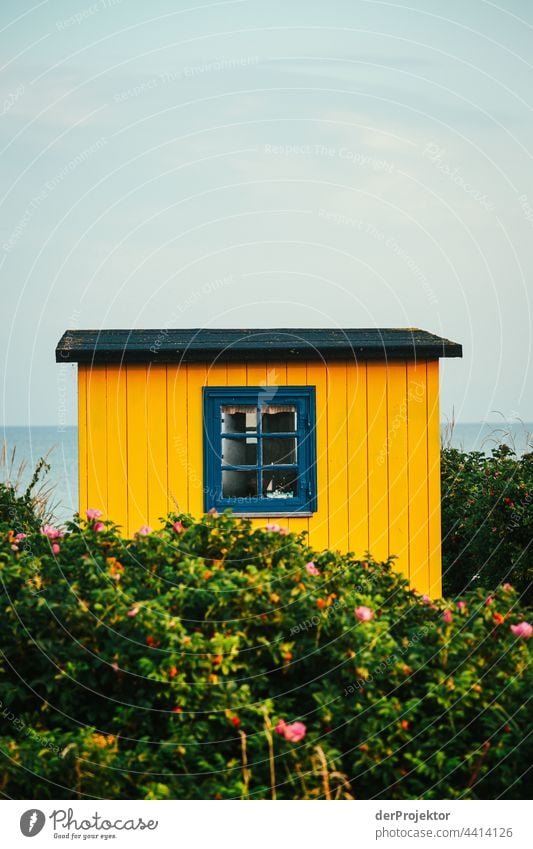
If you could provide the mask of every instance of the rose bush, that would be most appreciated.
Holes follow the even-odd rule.
[[[188,516],[171,515],[162,528],[123,539],[117,527],[94,513],[69,525],[61,536],[52,525],[18,538],[9,522],[0,522],[0,744],[3,754],[0,790],[12,798],[470,798],[526,798],[525,764],[531,761],[527,702],[531,688],[529,622],[512,587],[499,587],[490,595],[475,589],[456,601],[435,601],[411,591],[390,565],[328,551],[313,552],[302,538],[273,523],[259,530],[228,515],[208,515],[197,523]]]
[[[448,447],[441,452],[443,585],[445,594],[458,595],[468,588],[480,586],[490,589],[506,581],[512,582],[526,604],[531,604],[533,600],[533,452],[518,457],[505,445],[499,445],[489,457],[479,452],[464,452]]]

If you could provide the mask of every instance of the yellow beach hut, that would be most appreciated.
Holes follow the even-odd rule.
[[[262,525],[273,519],[295,531],[307,530],[312,547],[352,551],[359,557],[368,551],[378,560],[395,554],[397,566],[418,590],[437,597],[441,590],[439,358],[462,356],[461,345],[419,329],[166,329],[162,330],[67,330],[57,345],[56,361],[78,363],[79,457],[79,509],[99,507],[131,536],[141,525],[155,525],[168,511],[187,512],[197,517],[214,506],[219,512],[227,508]]]

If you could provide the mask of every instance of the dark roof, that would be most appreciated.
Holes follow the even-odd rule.
[[[368,360],[407,359],[435,359],[441,357],[462,357],[462,345],[417,328],[383,329],[313,329],[288,328],[284,329],[190,329],[132,330],[67,330],[59,341],[56,351],[56,362],[102,363],[167,362],[236,362],[280,359],[291,361],[302,359],[311,360],[354,359]]]

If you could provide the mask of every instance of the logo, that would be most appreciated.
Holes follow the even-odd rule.
[[[23,835],[27,837],[33,837],[40,833],[45,824],[46,819],[44,813],[37,809],[30,809],[22,814],[20,821],[20,828]]]

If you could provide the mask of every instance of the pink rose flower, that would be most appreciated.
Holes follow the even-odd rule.
[[[140,528],[135,535],[136,536],[144,536],[149,535],[152,531],[151,527],[146,525]]]
[[[515,636],[522,638],[530,638],[533,634],[533,626],[525,621],[515,625],[510,625],[511,630]]]
[[[85,511],[86,513],[87,520],[93,520],[101,518],[103,516],[103,512],[101,510],[94,508],[90,508]]]
[[[291,724],[287,724],[284,719],[280,719],[275,727],[275,731],[278,735],[282,736],[289,742],[297,743],[305,737],[306,733],[306,727],[304,723],[300,722],[295,722]]]
[[[216,508],[214,507],[208,511],[208,515],[209,515],[214,518],[216,518],[220,515],[219,514]]]
[[[52,546],[52,552],[57,555],[60,551],[60,547],[57,543],[53,543]]]
[[[286,535],[290,532],[288,528],[284,527],[280,527],[279,530],[279,534],[282,535]]]
[[[287,725],[284,730],[284,737],[288,742],[297,743],[304,739],[306,732],[306,727],[304,723],[300,722],[294,722],[294,723]]]
[[[42,534],[47,536],[50,539],[55,539],[60,538],[64,536],[63,532],[49,524],[45,524],[41,530]]]
[[[509,591],[513,589],[513,588],[512,584],[508,583],[504,583],[501,588],[505,591]]]
[[[489,595],[486,599],[485,601],[485,605],[489,605],[492,604],[493,600],[493,597]]]
[[[105,530],[105,526],[104,523],[100,522],[96,522],[93,527],[94,532],[101,532]]]
[[[270,523],[265,526],[264,530],[272,532],[279,533],[280,529],[279,525],[275,523]]]
[[[179,534],[185,531],[185,529],[181,521],[177,521],[172,525],[172,529],[177,533]]]
[[[354,612],[357,619],[362,622],[366,622],[371,620],[374,616],[374,612],[369,608],[365,606],[361,606],[356,608]]]
[[[16,534],[15,539],[15,541],[20,541],[26,538],[27,538],[27,534],[21,532],[21,533]]]
[[[318,576],[321,574],[320,573],[316,566],[313,562],[308,562],[305,566],[305,568],[308,574],[314,576]]]
[[[120,671],[119,670],[119,666],[117,662],[113,662],[111,665],[111,668],[116,672]]]
[[[140,609],[138,606],[134,606],[134,607],[130,609],[127,613],[128,618],[129,617],[134,617],[138,614]]]
[[[458,601],[460,602],[457,602],[457,608],[460,610],[462,610],[466,608],[466,602],[462,601]]]
[[[421,602],[425,605],[430,605],[431,603],[431,599],[427,594],[423,594],[421,598]]]
[[[451,610],[448,609],[443,612],[442,617],[443,621],[447,624],[451,623],[453,619],[453,615],[451,611]]]

